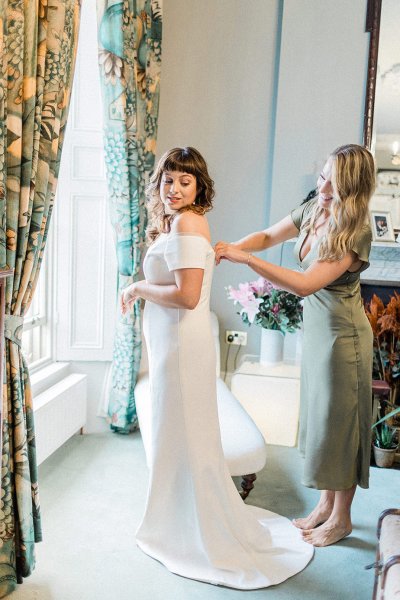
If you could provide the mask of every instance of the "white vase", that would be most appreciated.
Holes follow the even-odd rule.
[[[273,365],[283,362],[284,334],[277,330],[273,330],[262,328],[261,336],[260,357],[260,363],[266,365]]]

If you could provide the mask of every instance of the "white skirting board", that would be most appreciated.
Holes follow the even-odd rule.
[[[87,376],[83,374],[71,374],[33,398],[37,459],[37,465],[41,464],[45,459],[85,425],[87,412]]]

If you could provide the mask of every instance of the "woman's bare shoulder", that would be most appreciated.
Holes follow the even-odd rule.
[[[186,211],[179,214],[174,218],[171,229],[171,232],[180,233],[193,233],[197,234],[202,235],[210,241],[210,232],[208,222],[205,216],[197,214],[191,211]]]

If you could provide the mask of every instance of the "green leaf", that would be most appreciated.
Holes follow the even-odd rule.
[[[382,423],[387,420],[393,416],[394,416],[400,412],[400,407],[398,407],[392,411],[388,413],[383,417],[375,423],[372,425],[371,429],[375,428],[378,425]]]

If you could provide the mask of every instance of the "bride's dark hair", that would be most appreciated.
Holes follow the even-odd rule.
[[[166,171],[177,171],[192,174],[196,179],[196,198],[194,204],[181,210],[188,210],[203,215],[212,208],[212,200],[215,194],[213,181],[209,175],[207,165],[201,154],[194,147],[185,147],[181,148],[174,148],[165,153],[160,159],[155,171],[150,179],[146,192],[148,203],[149,224],[146,232],[148,241],[151,243],[162,233],[168,233],[171,227],[171,223],[176,213],[174,214],[166,214],[164,205],[160,197],[160,190],[162,174]]]

